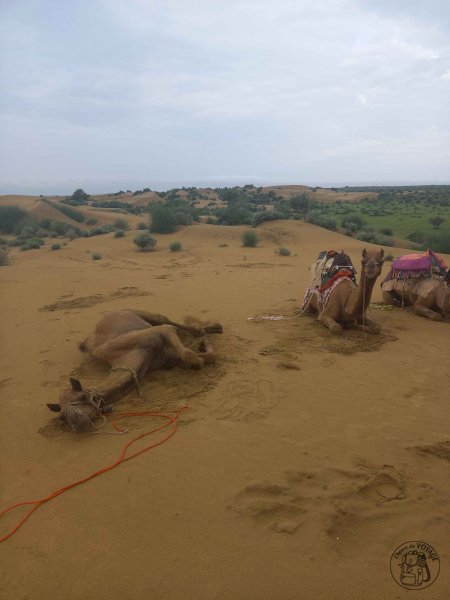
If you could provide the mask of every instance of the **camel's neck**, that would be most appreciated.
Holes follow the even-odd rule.
[[[347,315],[353,318],[360,316],[365,313],[370,303],[373,290],[377,277],[370,279],[367,277],[363,268],[361,273],[359,286],[351,291],[345,307]]]
[[[117,369],[111,371],[106,384],[100,387],[100,392],[102,393],[105,403],[108,404],[114,403],[121,399],[123,396],[137,386],[136,380],[137,376],[136,371],[129,369]]]

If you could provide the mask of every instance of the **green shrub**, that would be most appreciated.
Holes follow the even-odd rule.
[[[289,256],[291,255],[291,251],[287,248],[283,247],[281,247],[276,250],[276,253],[281,256]]]
[[[86,221],[87,226],[88,225],[94,225],[98,223],[98,220],[96,218],[92,217],[90,218]]]
[[[92,260],[100,260],[102,259],[102,255],[99,253],[94,252],[93,254],[92,252]]]
[[[53,251],[60,250],[61,248],[61,244],[59,243],[53,243],[51,246],[51,250]]]
[[[363,225],[367,224],[366,223],[366,222],[361,216],[356,213],[349,213],[342,219],[341,223],[344,228],[348,228],[348,224],[355,224],[357,227],[357,229],[362,229]]]
[[[0,247],[0,266],[7,266],[11,264],[11,260],[9,256],[9,252],[8,248],[4,247]]]
[[[18,232],[23,225],[27,218],[27,213],[18,207],[14,206],[0,206],[0,231],[10,234],[14,234]]]
[[[392,229],[388,227],[383,227],[379,229],[379,232],[384,235],[388,236],[392,236],[394,235]]]
[[[137,230],[147,230],[147,224],[143,222],[139,222],[137,226]]]
[[[174,242],[172,242],[169,247],[171,252],[175,252],[183,250],[182,249],[182,245],[180,242],[176,241]]]
[[[125,231],[122,229],[118,229],[115,231],[114,238],[121,238],[125,236]]]
[[[450,232],[448,229],[447,231],[433,232],[427,235],[425,242],[422,249],[431,249],[435,251],[440,252],[447,254],[450,254]]]
[[[209,224],[216,224],[216,222],[217,222],[215,218],[211,216],[208,216],[206,220],[206,223]]]
[[[255,231],[251,230],[246,230],[242,235],[242,246],[245,247],[256,247],[258,242],[258,237]]]
[[[228,247],[228,244],[224,243],[220,243],[222,244],[219,244],[219,248]]]
[[[426,236],[425,232],[417,230],[415,230],[406,236],[408,240],[412,241],[416,243],[422,244],[425,242]]]
[[[8,243],[8,241],[4,238],[0,236],[0,246],[6,246]]]
[[[337,225],[336,220],[328,216],[323,214],[318,211],[311,211],[308,217],[308,221],[313,224],[315,224],[321,227],[334,231],[337,229]]]
[[[145,251],[149,251],[153,250],[156,245],[157,241],[155,238],[148,233],[143,233],[138,235],[134,238],[134,242],[138,249],[143,252]]]
[[[119,230],[125,231],[129,229],[130,227],[128,222],[123,218],[118,218],[113,222],[112,226],[114,229]]]
[[[150,232],[157,233],[171,233],[176,231],[177,227],[177,221],[175,215],[171,210],[164,206],[160,205],[153,205],[150,210],[152,222],[151,220]]]
[[[42,246],[35,240],[28,240],[28,241],[21,245],[20,247],[21,251],[25,251],[33,249],[38,249]]]

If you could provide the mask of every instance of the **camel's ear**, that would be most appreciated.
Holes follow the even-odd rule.
[[[74,378],[69,378],[70,383],[73,390],[76,391],[82,391],[82,387],[80,381]]]
[[[380,250],[380,257],[383,258],[384,256],[384,250],[382,247]]]
[[[367,251],[365,247],[362,252],[363,259],[364,258],[365,258],[367,254]]]
[[[56,412],[60,412],[61,410],[61,406],[58,404],[56,404],[48,403],[47,406],[51,411]]]

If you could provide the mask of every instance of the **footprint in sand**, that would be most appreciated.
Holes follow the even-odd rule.
[[[274,396],[274,387],[271,381],[265,380],[259,380],[255,381],[247,380],[239,380],[230,383],[222,394],[219,402],[209,414],[218,420],[223,420],[252,422],[261,418],[267,417],[270,411],[278,404],[278,400]]]
[[[269,527],[276,532],[294,533],[302,523],[306,514],[309,521],[318,520],[320,528],[329,536],[335,539],[340,539],[351,532],[353,536],[357,526],[384,515],[384,511],[376,509],[388,503],[396,503],[406,499],[406,480],[392,466],[386,465],[379,469],[370,469],[362,466],[354,470],[334,469],[330,468],[313,471],[289,470],[284,473],[285,485],[273,484],[267,481],[255,483],[247,486],[234,497],[230,507],[239,514],[252,519]]]

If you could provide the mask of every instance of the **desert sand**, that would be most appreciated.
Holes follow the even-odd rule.
[[[77,346],[106,311],[131,307],[163,313],[176,320],[196,318],[221,321],[225,333],[208,337],[218,354],[218,362],[199,371],[177,369],[150,374],[143,383],[144,398],[133,392],[116,405],[116,410],[172,410],[188,404],[175,435],[167,443],[45,504],[0,549],[3,564],[1,590],[4,600],[65,599],[266,600],[323,599],[346,600],[410,599],[412,592],[399,586],[390,575],[390,556],[397,546],[412,539],[430,543],[440,555],[440,575],[430,587],[417,593],[422,600],[445,600],[450,589],[449,510],[450,487],[449,468],[449,322],[431,322],[403,310],[370,309],[370,315],[382,325],[382,336],[372,337],[356,331],[334,339],[312,318],[298,316],[311,264],[323,248],[345,249],[358,269],[363,243],[302,222],[277,222],[259,226],[260,247],[241,248],[242,228],[195,224],[168,236],[158,236],[157,252],[139,253],[133,244],[134,231],[119,240],[109,235],[71,241],[58,252],[45,248],[23,252],[13,251],[14,265],[1,268],[1,442],[2,478],[1,509],[16,502],[37,499],[112,462],[129,437],[144,431],[142,422],[130,419],[128,435],[77,435],[60,429],[45,403],[54,402],[72,374],[89,386],[105,380],[106,367],[79,353]],[[19,509],[1,518],[0,531],[4,535],[26,511]],[[184,245],[180,253],[170,253],[168,245],[176,239]],[[274,252],[282,245],[293,253],[285,258]],[[378,283],[372,302],[382,301]],[[93,251],[102,253],[102,260],[92,261]],[[397,255],[402,249],[385,249]],[[287,317],[274,321],[265,316]]]

